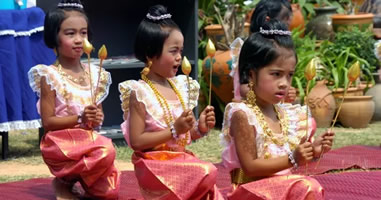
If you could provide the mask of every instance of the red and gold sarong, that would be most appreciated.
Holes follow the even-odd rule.
[[[213,164],[199,160],[194,156],[188,153],[183,152],[161,151],[152,151],[150,152],[135,152],[132,157],[135,169],[135,173],[140,187],[141,193],[145,199],[176,200],[196,200],[201,199],[218,200],[223,198],[216,187],[217,168]]]
[[[296,175],[283,175],[281,176],[276,176],[255,181],[240,185],[232,193],[228,195],[228,200],[240,200],[244,199],[257,200],[324,200],[324,191],[320,184],[314,178],[306,176]]]
[[[120,183],[119,179],[120,175],[114,164],[116,153],[112,143],[110,139],[99,135],[92,131],[76,128],[78,129],[69,129],[54,131],[46,133],[42,139],[40,146],[43,159],[48,166],[52,174],[67,181],[79,181],[86,192],[86,195],[99,199],[114,199],[118,198],[119,185]]]

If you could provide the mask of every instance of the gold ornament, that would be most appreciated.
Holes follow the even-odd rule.
[[[141,74],[147,76],[150,71],[150,67],[152,66],[152,61],[148,61],[146,65],[141,72]]]
[[[347,76],[349,81],[352,82],[356,81],[356,79],[360,76],[361,72],[360,64],[359,61],[357,61],[349,68]]]
[[[161,107],[162,107],[164,115],[164,119],[168,127],[170,127],[173,122],[175,121],[172,115],[169,105],[164,97],[156,88],[151,81],[147,78],[145,74],[142,73],[141,76],[142,80],[144,80],[149,86],[153,91],[157,100],[159,101]],[[184,111],[186,109],[185,104],[182,97],[180,93],[175,86],[175,85],[171,80],[167,79],[168,82],[171,86],[180,101],[181,104]],[[185,132],[186,137],[181,139],[179,139],[175,142],[180,146],[185,147],[189,138],[189,134]]]
[[[253,81],[250,81],[249,84],[249,91],[247,93],[246,98],[248,103],[252,105],[256,104],[256,96],[254,90],[254,85]]]
[[[188,76],[189,76],[189,75],[191,71],[191,65],[189,61],[186,56],[184,56],[181,66],[181,68],[184,74]]]
[[[85,75],[80,76],[79,78],[75,78],[72,76],[63,71],[62,68],[61,64],[58,63],[58,71],[61,76],[66,78],[71,81],[80,85],[84,85],[82,84],[84,83],[86,79],[86,75],[89,73],[83,68],[82,64],[80,65],[83,70],[84,70],[85,74]]]
[[[265,153],[264,154],[264,158],[267,159],[271,158],[271,154],[268,151],[268,147],[270,143],[272,143],[280,147],[284,146],[287,142],[288,143],[291,150],[293,150],[294,145],[288,138],[288,118],[286,113],[285,112],[283,118],[276,105],[274,105],[275,112],[277,113],[277,116],[280,122],[282,134],[281,136],[277,136],[273,134],[272,130],[269,127],[262,112],[256,103],[252,104],[246,101],[246,104],[252,109],[256,116],[261,127],[264,132],[264,136],[263,137],[264,143],[263,148]]]
[[[213,43],[209,38],[207,44],[206,49],[207,55],[211,57],[211,58],[215,55],[216,49]]]

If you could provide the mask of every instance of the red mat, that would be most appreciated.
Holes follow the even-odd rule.
[[[323,155],[317,168],[316,169],[317,161],[309,163],[308,166],[305,166],[300,167],[293,171],[293,173],[302,174],[306,175],[306,167],[307,167],[307,172],[309,175],[314,174],[312,175],[322,174],[329,171],[334,170],[347,169],[351,168],[374,169],[381,169],[381,147],[366,146],[354,145],[352,146],[348,146],[337,149],[332,150]]]
[[[381,200],[381,171],[372,171],[370,172],[357,172],[320,175],[314,176],[321,184],[325,190],[326,199],[357,199],[366,200],[370,199]],[[348,146],[337,150],[333,150],[325,155],[321,161],[320,165],[316,172],[328,171],[332,169],[341,169],[341,167],[356,166],[367,168],[381,168],[381,147]],[[0,199],[9,200],[7,199],[18,200],[40,200],[55,199],[54,193],[51,184],[52,178],[38,178],[38,179],[0,184]],[[135,175],[133,171],[122,171],[121,186],[119,194],[119,199],[123,200],[142,199],[140,193]],[[218,171],[217,182],[218,187],[225,197],[230,190],[230,176],[228,171],[219,164],[217,164]],[[311,172],[315,165],[309,165]],[[343,166],[341,160],[345,160]]]
[[[325,190],[325,199],[330,200],[381,200],[381,171],[372,171],[370,172],[347,172],[336,174],[330,174],[314,176],[322,186]]]

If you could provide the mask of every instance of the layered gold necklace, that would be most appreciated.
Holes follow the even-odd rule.
[[[167,101],[164,97],[157,89],[152,82],[148,79],[146,75],[142,74],[141,75],[142,80],[146,82],[153,91],[155,96],[158,101],[159,102],[164,114],[164,120],[168,127],[170,127],[173,122],[175,121],[173,116],[172,115],[169,105]],[[175,85],[171,80],[167,79],[168,82],[174,91],[180,101],[181,104],[184,111],[186,110],[185,104],[182,97],[180,93],[175,86]],[[185,132],[185,138],[178,139],[176,142],[179,146],[185,147],[189,138],[189,134]]]
[[[61,64],[58,63],[58,71],[60,75],[70,80],[71,81],[80,85],[83,85],[86,80],[86,75],[87,77],[88,73],[84,68],[81,63],[81,65],[80,65],[83,70],[85,73],[85,75],[81,75],[79,78],[75,78],[69,74],[63,71],[62,68]]]
[[[268,123],[266,121],[262,111],[260,109],[257,104],[250,104],[246,102],[246,103],[254,112],[258,120],[258,121],[264,132],[264,139],[263,137],[264,143],[264,153],[265,151],[264,158],[266,159],[271,158],[271,155],[268,150],[268,146],[271,142],[272,143],[280,147],[284,146],[286,142],[287,143],[288,143],[291,150],[295,149],[295,144],[291,143],[288,138],[288,118],[286,113],[284,113],[283,118],[276,105],[274,105],[275,112],[277,113],[277,118],[278,118],[280,122],[282,135],[280,136],[276,136],[269,127]]]

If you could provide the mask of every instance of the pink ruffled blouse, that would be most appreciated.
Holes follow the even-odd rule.
[[[58,68],[54,66],[38,65],[32,67],[28,73],[29,83],[33,91],[40,97],[41,89],[41,77],[45,77],[45,79],[50,88],[56,92],[56,96],[55,103],[56,106],[55,111],[55,116],[62,117],[72,115],[76,115],[83,111],[85,107],[92,104],[91,98],[90,85],[86,86],[82,86],[69,80],[58,72]],[[101,76],[98,88],[98,92],[96,98],[97,105],[98,104],[102,103],[108,95],[109,87],[112,82],[110,73],[106,71],[102,68]],[[91,78],[94,92],[96,87],[100,68],[94,65],[91,65]],[[37,105],[38,112],[40,113],[40,100],[38,100]],[[88,71],[88,65],[83,64],[84,68]]]
[[[243,111],[247,116],[249,124],[255,127],[257,132],[256,136],[257,158],[264,158],[265,151],[264,150],[264,132],[253,110],[244,103],[229,103],[225,110],[221,138],[224,148],[222,154],[222,164],[230,171],[236,168],[241,168],[241,166],[237,154],[233,137],[230,134],[231,118],[236,111]],[[288,139],[294,143],[299,144],[300,140],[306,133],[306,106],[294,105],[286,103],[284,104],[277,104],[288,118],[289,123],[288,132]],[[279,146],[273,143],[269,143],[267,149],[271,156],[272,157],[277,157],[287,155],[291,150],[289,144],[287,143],[283,146]],[[309,111],[309,134],[308,138],[312,138],[313,135],[316,129],[316,124]],[[277,175],[285,174],[289,172],[289,170],[284,170],[275,174]]]
[[[144,104],[146,112],[145,115],[145,132],[154,132],[162,130],[168,127],[165,121],[164,116],[163,110],[155,95],[153,91],[150,87],[145,81],[141,80],[137,81],[133,80],[129,80],[119,84],[120,98],[122,102],[122,109],[124,113],[124,121],[121,125],[121,128],[124,135],[126,141],[130,146],[130,130],[129,123],[130,119],[129,106],[130,97],[132,90],[135,94],[138,102]],[[187,79],[185,75],[180,75],[171,79],[175,85],[186,105],[187,105],[189,100],[190,110],[197,106],[197,104],[199,93],[199,89],[200,87],[196,80],[190,80],[190,98],[188,92],[188,88]],[[175,120],[184,111],[181,104],[179,100],[167,100],[171,111]],[[181,148],[176,144],[176,140],[172,139],[166,143],[171,149],[177,149],[180,151]],[[185,134],[181,134],[180,138],[185,138]],[[190,143],[191,141],[190,136],[187,142]],[[186,134],[190,134],[189,132]]]

